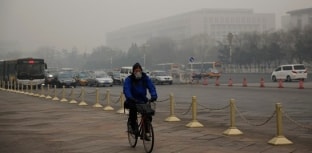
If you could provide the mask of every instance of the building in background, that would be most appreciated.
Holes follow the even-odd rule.
[[[287,13],[288,15],[283,16],[281,22],[282,29],[286,30],[290,30],[294,28],[297,28],[302,29],[306,26],[308,25],[312,25],[312,8],[304,8],[306,9],[301,9],[289,11]]]
[[[194,11],[169,17],[161,19],[125,27],[115,31],[106,34],[106,39],[107,45],[113,48],[117,48],[121,49],[125,51],[130,47],[132,43],[136,43],[140,45],[144,44],[147,40],[153,37],[168,37],[176,41],[182,40],[193,36],[199,34],[208,34],[212,38],[219,41],[226,41],[227,36],[229,32],[234,34],[238,34],[242,32],[248,32],[255,31],[260,32],[271,31],[275,30],[275,15],[270,13],[254,13],[252,9],[202,9]]]

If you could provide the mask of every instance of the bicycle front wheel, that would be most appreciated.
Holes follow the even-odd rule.
[[[127,122],[127,127],[128,139],[130,146],[134,148],[134,146],[135,148],[137,143],[138,137],[136,133],[136,131],[133,131],[129,122]]]
[[[143,134],[143,142],[144,148],[146,152],[147,153],[151,153],[153,151],[154,141],[154,134],[153,127],[150,121],[148,121],[144,124],[146,124],[146,130],[144,127],[142,132]]]

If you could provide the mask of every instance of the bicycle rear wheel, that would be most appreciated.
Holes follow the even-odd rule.
[[[153,127],[150,121],[146,121],[148,122],[145,122],[147,129],[143,128],[143,132],[142,130],[143,136],[143,142],[144,148],[146,152],[147,153],[151,153],[153,151],[154,141],[154,134]]]
[[[127,122],[127,127],[128,139],[130,146],[134,148],[134,146],[135,148],[138,140],[138,137],[136,133],[136,131],[133,131],[129,122]]]

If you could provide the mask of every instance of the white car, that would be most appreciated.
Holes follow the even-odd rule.
[[[99,87],[100,86],[113,86],[113,80],[111,76],[110,76],[105,72],[96,72],[91,79],[88,80],[88,85],[91,86],[95,86]]]
[[[159,71],[154,71],[150,72],[150,77],[153,83],[156,84],[170,84],[170,86],[173,82],[173,80],[172,76],[170,76],[167,72],[158,70]]]
[[[278,67],[272,72],[271,77],[272,81],[283,80],[288,81],[286,82],[291,82],[293,80],[303,80],[307,79],[307,70],[303,64],[290,64],[288,65],[282,65]]]

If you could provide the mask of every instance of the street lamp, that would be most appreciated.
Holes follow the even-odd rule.
[[[144,52],[143,59],[143,66],[145,69],[146,59],[146,54]]]
[[[146,47],[150,46],[148,45],[150,44],[145,44],[147,43],[143,44],[142,48],[143,46],[143,58],[142,56],[143,60],[143,67],[146,68],[145,65],[146,67]]]
[[[229,62],[229,66],[231,70],[232,56],[232,43],[233,35],[230,31],[227,36],[229,43],[229,52],[230,56],[229,54],[230,57]]]

